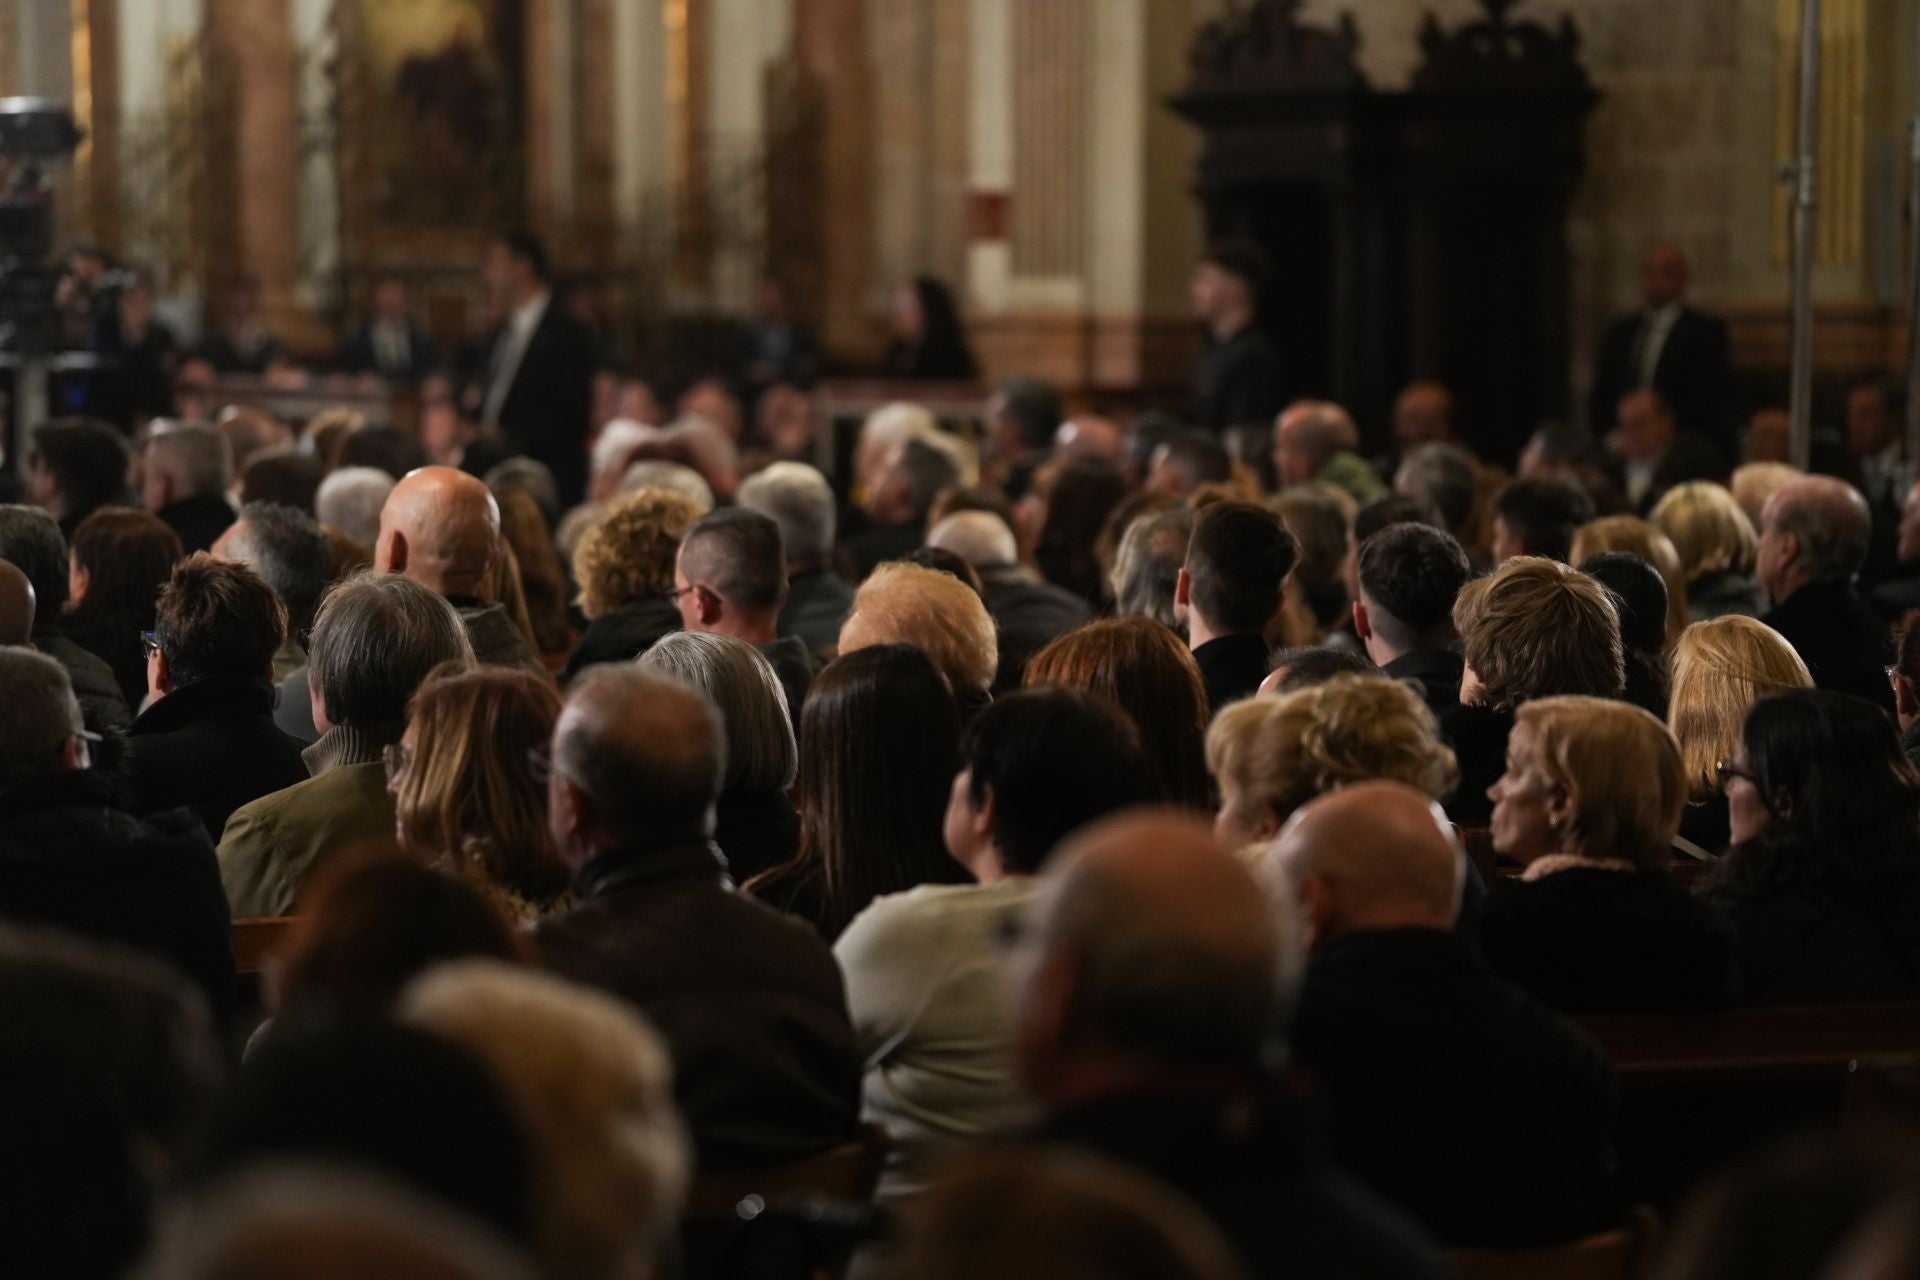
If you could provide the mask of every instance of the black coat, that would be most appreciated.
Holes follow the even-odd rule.
[[[230,1012],[236,992],[230,915],[212,842],[190,811],[178,810],[143,820],[126,811],[109,781],[91,771],[64,772],[0,795],[0,917],[14,923],[53,926],[93,939],[124,945],[169,962],[202,988],[222,1020]]]
[[[1451,649],[1411,650],[1387,663],[1382,669],[1383,674],[1413,686],[1437,717],[1444,715],[1459,705],[1459,693],[1464,673],[1464,657]]]
[[[200,496],[185,498],[169,504],[154,514],[175,531],[186,554],[202,551],[210,551],[215,541],[235,522],[236,512],[223,496]]]
[[[1460,777],[1454,790],[1443,802],[1448,819],[1462,827],[1485,827],[1490,825],[1492,806],[1486,792],[1504,773],[1508,738],[1515,722],[1512,714],[1480,705],[1456,705],[1438,716],[1442,735],[1455,754]]]
[[[1708,888],[1702,894],[1725,911],[1736,931],[1743,1002],[1757,1006],[1909,1001],[1920,997],[1920,977],[1908,932],[1912,925],[1896,926],[1882,913],[1802,889],[1784,887],[1769,892]]]
[[[1807,666],[1816,687],[1859,696],[1883,708],[1891,716],[1895,707],[1884,667],[1890,658],[1887,626],[1850,582],[1823,582],[1802,586],[1760,619],[1790,642]]]
[[[1600,1050],[1583,1033],[1487,970],[1468,944],[1454,934],[1428,928],[1350,934],[1318,948],[1308,963],[1293,1022],[1292,1041],[1299,1061],[1323,1081],[1333,1110],[1336,1158],[1375,1189],[1411,1212],[1448,1247],[1528,1247],[1575,1238],[1610,1224],[1616,1212],[1612,1182],[1615,1093],[1612,1073]]]
[[[788,863],[797,855],[800,838],[800,816],[784,791],[724,791],[717,800],[714,841],[725,858],[730,876],[737,886],[760,873]]]
[[[557,297],[550,297],[525,349],[498,411],[498,424],[505,437],[528,456],[547,465],[553,473],[563,507],[579,502],[584,497],[587,472],[586,441],[591,429],[594,378],[597,361],[597,338],[565,312]],[[493,335],[491,350],[497,350],[506,333],[504,326]]]
[[[801,711],[807,692],[820,667],[806,642],[793,637],[779,637],[773,641],[755,646],[772,667],[781,684],[788,706],[791,724],[796,734],[799,730]]]
[[[1678,485],[1694,481],[1711,481],[1725,485],[1730,476],[1731,469],[1725,454],[1707,438],[1695,432],[1683,430],[1678,432],[1654,469],[1650,482],[1636,507],[1636,512],[1642,516],[1648,515],[1664,494]],[[1609,460],[1607,474],[1623,494],[1629,492],[1624,462],[1616,458]]]
[[[662,599],[645,599],[591,620],[562,671],[562,683],[569,682],[587,667],[598,663],[627,661],[641,654],[660,638],[681,629],[681,617],[672,603]]]
[[[1081,596],[1041,580],[1031,571],[1016,565],[981,567],[985,603],[998,632],[999,665],[992,690],[997,694],[1017,690],[1031,657],[1052,640],[1091,621],[1093,613]]]
[[[824,941],[810,928],[726,887],[722,861],[710,843],[689,843],[603,853],[584,865],[575,881],[580,906],[539,924],[538,945],[549,968],[564,977],[610,991],[634,1004],[664,1037],[672,1055],[677,1102],[690,1130],[701,1171],[762,1167],[791,1162],[848,1140],[857,1126],[862,1063],[854,1040],[840,971]]]
[[[1036,1136],[1044,1143],[1082,1148],[1140,1171],[1178,1190],[1209,1216],[1240,1255],[1248,1277],[1331,1278],[1436,1277],[1447,1273],[1431,1242],[1411,1220],[1329,1162],[1325,1116],[1299,1077],[1236,1080],[1224,1075],[1217,1079],[1172,1081],[1067,1108],[1050,1117]]]
[[[790,576],[788,596],[778,618],[778,632],[784,636],[798,636],[815,655],[831,654],[837,650],[839,631],[853,604],[854,588],[830,569],[824,567],[799,571]]]
[[[1696,898],[1664,872],[1577,865],[1529,879],[1503,878],[1489,889],[1482,913],[1481,944],[1490,969],[1565,1014],[1692,1012],[1730,1008],[1737,999],[1735,940],[1731,924],[1720,910]]]
[[[1281,360],[1270,338],[1257,326],[1250,325],[1223,342],[1212,342],[1196,368],[1190,418],[1196,426],[1215,431],[1242,425],[1271,426],[1287,402]]]
[[[382,367],[373,337],[373,322],[369,319],[344,337],[338,352],[338,363],[343,372],[355,375],[373,373],[394,381],[411,383],[420,381],[435,372],[439,363],[437,348],[423,328],[414,322],[408,322],[408,357],[405,363],[394,367]]]
[[[915,521],[899,524],[871,524],[847,537],[842,547],[850,561],[857,578],[863,581],[881,563],[904,558],[924,545],[926,529],[924,522]]]
[[[1269,652],[1264,638],[1256,633],[1230,633],[1208,641],[1193,650],[1193,657],[1199,669],[1207,698],[1209,719],[1231,702],[1254,695],[1269,672]]]
[[[130,784],[133,811],[144,815],[187,806],[200,818],[211,838],[217,841],[232,811],[258,798],[307,780],[310,774],[301,756],[303,744],[274,725],[274,688],[265,678],[211,677],[179,688],[154,703],[133,722],[130,745]]]
[[[1660,351],[1651,386],[1672,406],[1678,427],[1700,433],[1730,453],[1731,440],[1729,406],[1730,361],[1728,331],[1724,320],[1690,308],[1683,308]],[[1591,393],[1589,421],[1598,435],[1615,426],[1619,401],[1640,383],[1633,359],[1637,336],[1647,317],[1643,311],[1621,315],[1610,323],[1602,342]]]

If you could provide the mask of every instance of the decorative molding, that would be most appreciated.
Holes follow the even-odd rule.
[[[1557,29],[1551,31],[1537,21],[1513,21],[1509,15],[1517,0],[1480,0],[1487,17],[1444,31],[1431,11],[1425,15],[1419,40],[1424,57],[1412,78],[1414,91],[1521,93],[1530,92],[1570,92],[1591,94],[1594,88],[1580,59],[1580,36],[1571,16],[1563,14]]]
[[[1193,40],[1189,56],[1192,78],[1180,101],[1195,106],[1207,99],[1316,91],[1345,92],[1366,90],[1367,82],[1356,60],[1361,40],[1351,12],[1343,12],[1333,30],[1303,24],[1298,17],[1303,0],[1255,0],[1248,8],[1236,8],[1203,26]]]

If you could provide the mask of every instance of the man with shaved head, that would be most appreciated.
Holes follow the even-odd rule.
[[[1016,537],[1002,516],[988,511],[962,511],[946,517],[929,532],[928,545],[955,553],[968,562],[981,577],[982,597],[999,635],[998,665],[992,691],[997,695],[1019,687],[1029,659],[1050,641],[1092,620],[1089,608],[1077,594],[1043,580],[1034,570],[1020,562]]]
[[[1047,1142],[1082,1147],[1144,1170],[1180,1190],[1210,1214],[1255,1276],[1435,1276],[1442,1270],[1416,1228],[1324,1161],[1312,1138],[1303,1082],[1277,1073],[1280,1023],[1292,994],[1287,961],[1296,944],[1289,918],[1270,909],[1246,866],[1217,845],[1204,821],[1170,811],[1134,811],[1090,826],[1064,843],[1049,865],[1030,913],[1016,993],[1016,1057],[1029,1091],[1047,1116],[1040,1135]]]
[[[36,602],[33,586],[25,573],[8,561],[0,560],[0,646],[21,646],[30,644],[36,612]]]
[[[1401,784],[1373,781],[1344,788],[1298,810],[1259,867],[1279,913],[1298,911],[1310,933],[1310,954],[1296,1007],[1292,1039],[1297,1058],[1327,1086],[1338,1161],[1415,1215],[1449,1247],[1523,1247],[1574,1238],[1605,1226],[1615,1210],[1609,1183],[1614,1112],[1613,1078],[1599,1050],[1572,1026],[1489,972],[1471,942],[1453,931],[1466,867],[1445,818],[1427,796]]]
[[[1855,580],[1865,560],[1871,533],[1871,518],[1865,498],[1852,486],[1830,476],[1804,476],[1784,484],[1763,507],[1755,573],[1773,608],[1761,618],[1790,642],[1805,662],[1816,686],[1863,697],[1893,714],[1892,694],[1883,669],[1890,658],[1887,628],[1857,588]]]
[[[818,667],[805,639],[779,634],[779,621],[788,593],[787,556],[780,524],[770,516],[743,506],[715,510],[691,524],[676,554],[674,600],[686,631],[726,634],[753,645],[766,658],[781,681],[792,723],[798,727],[802,703]]]
[[[374,571],[402,575],[446,597],[457,610],[467,630],[476,661],[547,674],[526,635],[501,601],[490,597],[489,584],[498,576],[495,562],[504,552],[501,544],[499,507],[482,480],[450,466],[427,466],[411,472],[395,485],[382,508],[374,556]]]
[[[623,996],[664,1034],[672,1052],[676,1094],[704,1171],[771,1166],[803,1158],[849,1139],[857,1122],[861,1070],[839,971],[825,943],[810,926],[734,891],[711,833],[727,753],[720,713],[702,694],[676,681],[626,665],[603,664],[576,678],[553,737],[548,794],[551,830],[562,856],[574,870],[577,908],[538,927],[539,950],[554,973]]]
[[[1729,342],[1726,322],[1688,305],[1689,264],[1683,252],[1671,243],[1654,244],[1643,261],[1640,284],[1642,308],[1614,318],[1603,338],[1591,390],[1589,427],[1597,438],[1613,428],[1625,395],[1638,388],[1650,388],[1671,405],[1679,428],[1706,436],[1724,455],[1732,455],[1729,407]]]

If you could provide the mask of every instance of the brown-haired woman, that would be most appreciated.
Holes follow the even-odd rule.
[[[548,831],[545,788],[537,764],[545,760],[561,703],[552,683],[519,669],[445,667],[424,682],[412,700],[408,726],[400,743],[388,749],[388,786],[395,799],[397,836],[402,848],[481,887],[512,917],[528,922],[565,904],[569,877]]]
[[[1030,660],[1023,687],[1052,686],[1092,694],[1117,706],[1133,720],[1158,777],[1161,801],[1211,814],[1215,805],[1205,757],[1207,703],[1199,672],[1187,646],[1167,627],[1144,617],[1129,617],[1097,621],[1052,641]]]
[[[143,635],[154,628],[159,591],[184,553],[180,539],[171,527],[147,512],[121,507],[103,507],[93,512],[75,530],[70,551],[70,581],[65,630],[68,637],[109,664],[128,707],[137,712],[147,693],[147,666]]]
[[[946,852],[943,821],[958,759],[959,715],[947,682],[922,651],[904,644],[877,644],[837,658],[814,680],[803,708],[800,738],[800,847],[795,859],[749,880],[745,889],[765,902],[811,921],[830,942],[876,897],[930,883],[966,883],[971,877]]]

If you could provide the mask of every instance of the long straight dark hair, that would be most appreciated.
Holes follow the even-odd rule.
[[[875,897],[927,883],[960,883],[970,878],[944,848],[943,824],[948,795],[957,767],[960,726],[954,698],[930,659],[911,645],[889,644],[860,649],[829,664],[811,685],[801,718],[799,787],[801,816],[800,850],[792,862],[766,873],[755,889],[815,878],[823,890],[822,931],[832,939]]]

